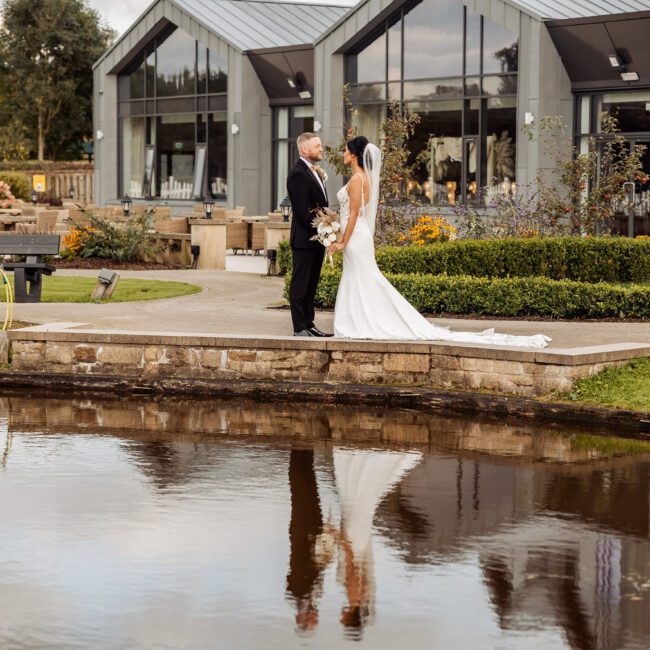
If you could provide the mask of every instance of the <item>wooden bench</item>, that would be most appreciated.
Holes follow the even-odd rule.
[[[4,255],[15,255],[26,256],[26,261],[21,263],[9,262],[3,262],[4,271],[14,271],[14,291],[16,303],[35,303],[41,301],[42,275],[50,275],[57,269],[41,260],[44,255],[55,255],[59,253],[60,241],[60,235],[32,235],[0,234],[0,257]]]

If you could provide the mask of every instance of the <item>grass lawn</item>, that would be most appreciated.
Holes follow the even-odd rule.
[[[650,412],[650,358],[636,359],[622,367],[614,369],[607,369],[592,377],[578,380],[570,393],[563,395],[562,397],[573,401],[604,406]]]
[[[162,299],[194,294],[202,291],[199,286],[181,282],[155,280],[127,279],[122,278],[118,282],[117,286],[110,300],[99,302],[120,302]],[[74,303],[93,302],[90,297],[97,280],[93,277],[55,276],[45,276],[43,280],[42,303]],[[2,299],[4,302],[4,289],[0,288],[2,292]],[[10,279],[13,289],[13,278],[10,274]]]

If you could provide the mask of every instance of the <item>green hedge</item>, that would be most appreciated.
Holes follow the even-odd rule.
[[[650,318],[650,287],[639,286],[624,287],[603,283],[584,283],[567,280],[552,280],[545,278],[525,278],[492,279],[463,276],[440,276],[409,274],[387,274],[387,278],[419,312],[434,313],[472,314],[517,317],[528,316],[540,316],[565,319],[595,318]],[[319,307],[333,308],[340,279],[340,271],[324,268],[316,298]],[[285,295],[288,295],[289,276],[285,281]]]
[[[25,201],[29,201],[31,188],[29,178],[24,174],[20,172],[0,172],[0,181],[6,182],[12,188],[12,193],[16,199],[21,199]]]
[[[464,276],[488,278],[544,277],[555,280],[571,280],[590,283],[603,282],[645,282],[650,280],[650,240],[638,240],[622,237],[583,238],[578,237],[486,240],[460,240],[427,246],[390,247],[386,246],[378,247],[376,253],[377,262],[383,273]],[[280,253],[280,270],[286,274],[290,273],[291,259],[288,244],[283,243]],[[341,255],[335,256],[337,269],[341,267]]]

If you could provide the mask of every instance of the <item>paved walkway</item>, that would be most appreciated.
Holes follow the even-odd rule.
[[[282,296],[283,282],[281,278],[259,275],[265,267],[265,259],[239,256],[238,260],[229,257],[228,268],[258,271],[250,272],[181,270],[177,271],[120,271],[122,278],[145,278],[182,281],[198,284],[204,289],[203,293],[168,300],[102,304],[23,304],[15,306],[15,319],[42,324],[52,322],[73,322],[84,323],[95,329],[135,330],[142,331],[203,333],[230,335],[290,335],[292,331],[289,311],[277,308],[284,303]],[[452,319],[437,319],[430,319],[437,324],[449,326],[453,330],[476,331],[492,327],[501,332],[512,334],[526,334],[545,333],[553,338],[550,348],[580,347],[629,342],[650,344],[650,323],[521,321]],[[332,312],[323,312],[317,315],[317,325],[324,330],[332,331]],[[96,277],[97,271],[59,270],[56,275],[83,275]]]

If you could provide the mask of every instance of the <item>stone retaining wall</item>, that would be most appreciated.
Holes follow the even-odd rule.
[[[487,391],[524,396],[538,396],[570,389],[575,378],[593,374],[608,366],[615,366],[635,357],[650,356],[650,346],[635,344],[538,351],[498,347],[435,343],[409,343],[366,341],[338,341],[329,339],[304,339],[288,337],[238,338],[203,335],[161,334],[67,330],[52,331],[50,325],[10,332],[12,345],[12,369],[21,372],[71,373],[150,378],[194,378],[237,381],[241,380],[401,385]]]

